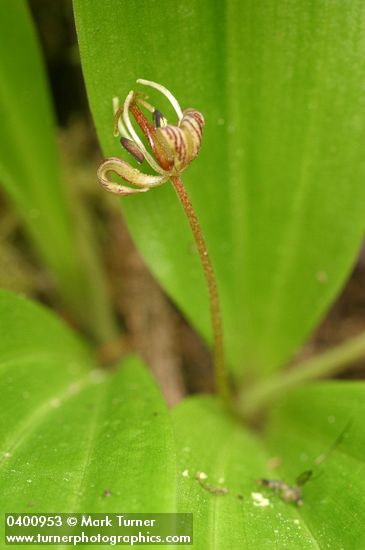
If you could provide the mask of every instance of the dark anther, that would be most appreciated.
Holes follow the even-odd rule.
[[[167,124],[167,120],[166,119],[161,112],[155,109],[153,113],[153,119],[155,127],[155,128],[159,128],[164,126]]]
[[[142,163],[144,159],[144,155],[143,154],[138,147],[134,142],[124,137],[123,136],[120,140],[121,145],[133,156],[138,163]]]

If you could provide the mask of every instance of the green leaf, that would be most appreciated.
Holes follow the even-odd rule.
[[[364,107],[365,59],[364,3],[360,0],[349,2],[295,2],[235,0],[213,3],[207,0],[144,2],[142,6],[132,2],[73,0],[83,67],[91,108],[104,153],[126,157],[113,135],[111,101],[116,94],[122,101],[139,77],[164,83],[176,96],[184,107],[192,106],[202,111],[207,121],[201,155],[186,172],[184,179],[203,226],[216,270],[222,299],[227,348],[233,366],[238,370],[270,371],[288,359],[316,325],[338,292],[353,264],[363,236],[365,213],[365,161],[361,145],[365,137]],[[206,291],[188,227],[170,184],[152,192],[123,200],[123,208],[135,240],[151,268],[182,310],[207,338],[210,332]],[[166,105],[155,93],[150,97],[163,111]]]
[[[313,469],[313,478],[305,487],[305,504],[300,512],[310,531],[316,537],[319,548],[327,547],[335,550],[348,549],[361,549],[365,536],[365,528],[362,520],[365,510],[365,467],[364,458],[365,436],[363,428],[363,419],[365,412],[365,384],[360,382],[327,382],[309,386],[292,394],[273,411],[268,428],[268,439],[271,452],[284,458],[283,470],[288,479],[292,480],[304,470],[311,469],[316,458],[327,455],[324,461]]]
[[[335,550],[360,549],[365,536],[365,529],[361,519],[365,513],[364,482],[365,468],[362,449],[365,443],[361,422],[364,412],[365,384],[330,383],[317,385],[297,392],[278,406],[272,414],[266,436],[261,440],[249,432],[238,422],[224,413],[213,398],[192,398],[179,405],[174,412],[178,462],[178,508],[180,512],[194,512],[194,548],[240,548],[244,550],[330,548]],[[303,487],[303,507],[283,501],[269,490],[255,483],[260,478],[279,479],[291,485],[306,470],[313,470],[313,476]],[[196,472],[203,472],[209,477],[203,482],[214,488],[225,487],[230,491],[226,494],[214,494],[203,488],[195,478]],[[340,442],[319,466],[314,465],[315,459],[329,450],[348,423],[349,418],[353,421]],[[268,458],[281,458],[283,466],[274,470],[268,469]],[[255,506],[253,493],[260,493],[259,500],[264,506]]]
[[[166,408],[159,391],[138,359],[132,357],[125,359],[122,366],[112,372],[98,370],[88,349],[65,327],[49,313],[35,305],[4,291],[0,291],[0,374],[2,391],[0,471],[1,486],[0,507],[3,511],[61,512],[86,511],[173,512],[175,508],[175,460],[171,427]]]
[[[71,205],[60,182],[60,172],[56,149],[55,126],[38,42],[26,2],[22,0],[3,0],[0,4],[0,29],[1,33],[0,56],[0,181],[31,236],[33,244],[57,281],[59,291],[75,316],[101,341],[110,338],[113,323],[96,254],[88,242],[82,242],[71,217]],[[77,209],[73,200],[73,210]]]

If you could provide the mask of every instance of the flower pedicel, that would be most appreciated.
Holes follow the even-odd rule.
[[[155,175],[145,174],[122,159],[115,157],[108,158],[100,166],[97,173],[99,182],[107,191],[124,196],[148,191],[170,180],[178,196],[190,224],[199,254],[208,288],[214,344],[215,360],[215,373],[217,388],[222,398],[229,403],[229,389],[225,365],[220,307],[216,280],[200,225],[189,196],[180,177],[181,174],[197,156],[201,147],[204,116],[198,111],[189,107],[182,111],[177,99],[162,85],[146,80],[138,79],[137,83],[157,89],[169,100],[176,113],[178,120],[177,125],[169,124],[163,115],[147,101],[148,97],[144,94],[132,91],[128,94],[123,105],[119,106],[118,98],[112,99],[115,117],[114,136],[121,135],[120,143],[133,157],[141,165],[145,160],[154,171]],[[147,150],[132,125],[130,115],[131,113],[147,140],[152,153]],[[115,173],[130,185],[116,183],[109,179],[109,173]],[[152,124],[143,114],[141,107],[152,113]]]

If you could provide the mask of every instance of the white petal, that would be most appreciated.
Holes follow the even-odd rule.
[[[149,153],[140,139],[138,135],[135,131],[129,117],[129,111],[130,105],[134,95],[134,91],[130,91],[124,103],[123,117],[125,124],[129,131],[134,141],[138,146],[143,153],[146,160],[155,171],[160,174],[163,175],[165,172],[154,159]]]
[[[126,138],[132,140],[119,115],[118,122],[118,127],[119,133],[121,136]],[[113,97],[113,113],[115,116],[119,109],[120,105],[119,98],[117,97]]]
[[[162,93],[169,100],[177,114],[179,121],[182,119],[183,115],[182,111],[178,102],[176,99],[168,89],[161,85],[152,81],[147,80],[143,79],[139,79],[138,78],[137,83],[144,85],[149,86],[156,89]]]

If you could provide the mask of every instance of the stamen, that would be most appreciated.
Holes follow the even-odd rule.
[[[156,89],[162,93],[169,100],[175,111],[178,117],[179,121],[180,122],[183,117],[183,114],[179,104],[175,97],[172,94],[168,89],[161,85],[157,83],[147,80],[143,79],[139,79],[138,78],[137,83],[144,85],[149,86]]]
[[[144,160],[144,156],[137,145],[136,146],[135,142],[129,139],[122,137],[120,140],[121,145],[133,156],[135,160],[141,164]]]
[[[144,107],[150,112],[153,113],[155,110],[155,108],[149,103],[144,99],[142,99],[138,97],[137,100],[138,103]],[[149,97],[147,96],[146,96],[144,97]]]
[[[166,126],[167,124],[167,120],[160,111],[159,111],[155,109],[153,112],[153,120],[156,128],[160,128]]]
[[[115,124],[114,134],[116,138],[118,134],[115,130],[118,130],[120,135],[125,138],[131,140],[131,137],[127,131],[120,117],[122,113],[120,112],[120,114],[118,118],[118,122],[119,123]],[[121,111],[119,99],[118,97],[113,97],[113,110],[114,116],[117,115],[118,111]]]
[[[132,90],[128,95],[125,101],[124,105],[123,114],[123,118],[126,126],[132,137],[132,140],[137,144],[139,148],[142,152],[145,158],[151,167],[158,173],[165,176],[166,172],[158,164],[148,152],[140,139],[138,135],[135,131],[131,123],[129,116],[129,111],[131,103],[134,97],[134,93]]]

